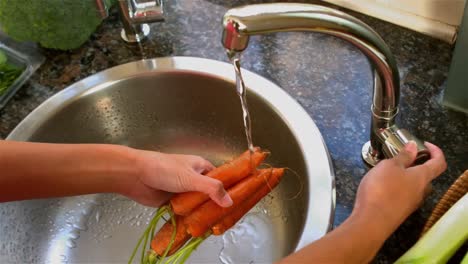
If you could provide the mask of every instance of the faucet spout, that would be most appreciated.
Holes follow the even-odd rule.
[[[417,142],[419,153],[418,158],[420,162],[428,158],[428,151],[422,142],[405,131],[405,137],[401,137],[401,131],[395,124],[395,117],[397,116],[400,91],[400,81],[396,62],[389,48],[381,37],[371,28],[363,22],[351,16],[337,10],[318,5],[286,3],[273,3],[252,5],[232,9],[227,12],[223,19],[223,26],[222,43],[229,53],[236,53],[241,52],[247,48],[250,36],[255,35],[291,31],[307,31],[318,32],[332,35],[350,42],[365,54],[369,60],[373,69],[374,79],[371,125],[370,142],[365,144],[362,153],[364,161],[371,166],[376,165],[380,159],[396,155],[408,140],[413,140]]]

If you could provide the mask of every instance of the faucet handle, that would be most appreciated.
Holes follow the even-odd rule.
[[[121,32],[121,36],[126,42],[133,43],[140,42],[146,38],[149,34],[151,27],[146,23],[163,22],[164,20],[163,0],[119,0],[119,10],[123,27]]]
[[[398,137],[404,142],[404,144],[408,143],[409,141],[413,141],[416,143],[417,147],[417,154],[415,162],[415,164],[421,164],[430,159],[430,153],[428,149],[421,140],[416,137],[409,132],[408,130],[404,129],[398,129],[397,132]]]
[[[134,24],[142,24],[147,23],[162,22],[164,21],[164,17],[163,4],[162,0],[133,0],[128,2],[132,7],[133,13],[131,17]]]
[[[385,129],[381,130],[379,136],[383,143],[382,148],[383,152],[386,157],[391,158],[397,155],[404,147],[408,142],[413,141],[416,143],[418,152],[416,157],[415,164],[422,164],[430,158],[430,153],[426,146],[425,146],[423,142],[409,132],[408,130],[399,128],[395,125],[394,125]]]

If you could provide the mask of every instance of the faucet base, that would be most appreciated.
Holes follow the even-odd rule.
[[[376,166],[381,159],[375,154],[374,153],[373,155],[374,151],[371,145],[370,140],[363,145],[361,152],[362,158],[367,165],[371,167],[372,167]]]
[[[134,32],[128,32],[128,34],[124,28],[121,31],[121,37],[125,42],[130,43],[137,43],[141,42],[145,39],[146,39],[150,32],[150,26],[147,24],[143,24],[139,25],[134,25],[135,29]]]

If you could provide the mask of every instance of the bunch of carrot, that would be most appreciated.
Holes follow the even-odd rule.
[[[264,197],[274,188],[278,185],[284,173],[284,168],[257,169],[269,154],[256,147],[253,152],[247,151],[231,161],[220,166],[209,172],[206,176],[220,180],[229,194],[233,201],[233,205],[226,208],[220,207],[204,193],[196,192],[190,192],[178,194],[172,197],[168,204],[158,209],[155,216],[142,236],[129,261],[131,263],[139,247],[143,245],[141,263],[148,264],[161,263],[165,258],[167,263],[183,263],[205,238],[211,235],[221,235],[232,227]],[[155,235],[155,228],[160,218],[169,213],[170,218]],[[149,251],[145,251],[147,241],[152,238]]]

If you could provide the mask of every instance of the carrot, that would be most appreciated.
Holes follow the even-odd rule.
[[[171,242],[171,238],[173,233],[174,227],[171,221],[167,221],[154,237],[151,242],[151,248],[160,256],[162,256]],[[183,217],[181,216],[175,216],[176,224],[176,233],[174,241],[172,244],[171,248],[168,252],[166,256],[170,256],[174,253],[188,241],[191,237],[187,232]]]
[[[262,161],[266,158],[268,152],[261,151],[261,149],[257,147],[251,156],[250,151],[245,152],[235,159],[218,167],[207,173],[207,176],[219,180],[224,184],[224,188],[228,188],[251,174],[254,169],[260,165]],[[199,192],[188,192],[174,195],[170,201],[173,212],[178,215],[188,215],[193,210],[205,202],[209,199],[209,195]]]
[[[216,204],[213,200],[209,200],[200,206],[184,219],[186,224],[188,233],[195,237],[199,237],[205,234],[208,230],[225,216],[230,213],[236,210],[236,206],[240,204],[259,190],[262,186],[266,185],[272,173],[272,169],[262,169],[249,176],[229,189],[228,192],[233,201],[233,205],[229,207],[224,208]]]
[[[234,211],[227,215],[219,222],[211,228],[213,235],[222,235],[226,231],[232,227],[246,214],[264,197],[272,190],[278,185],[281,179],[284,174],[284,168],[274,168],[272,172],[272,176],[268,179],[268,184],[261,187],[259,191],[255,192],[253,196],[252,196],[242,203],[236,207]]]

